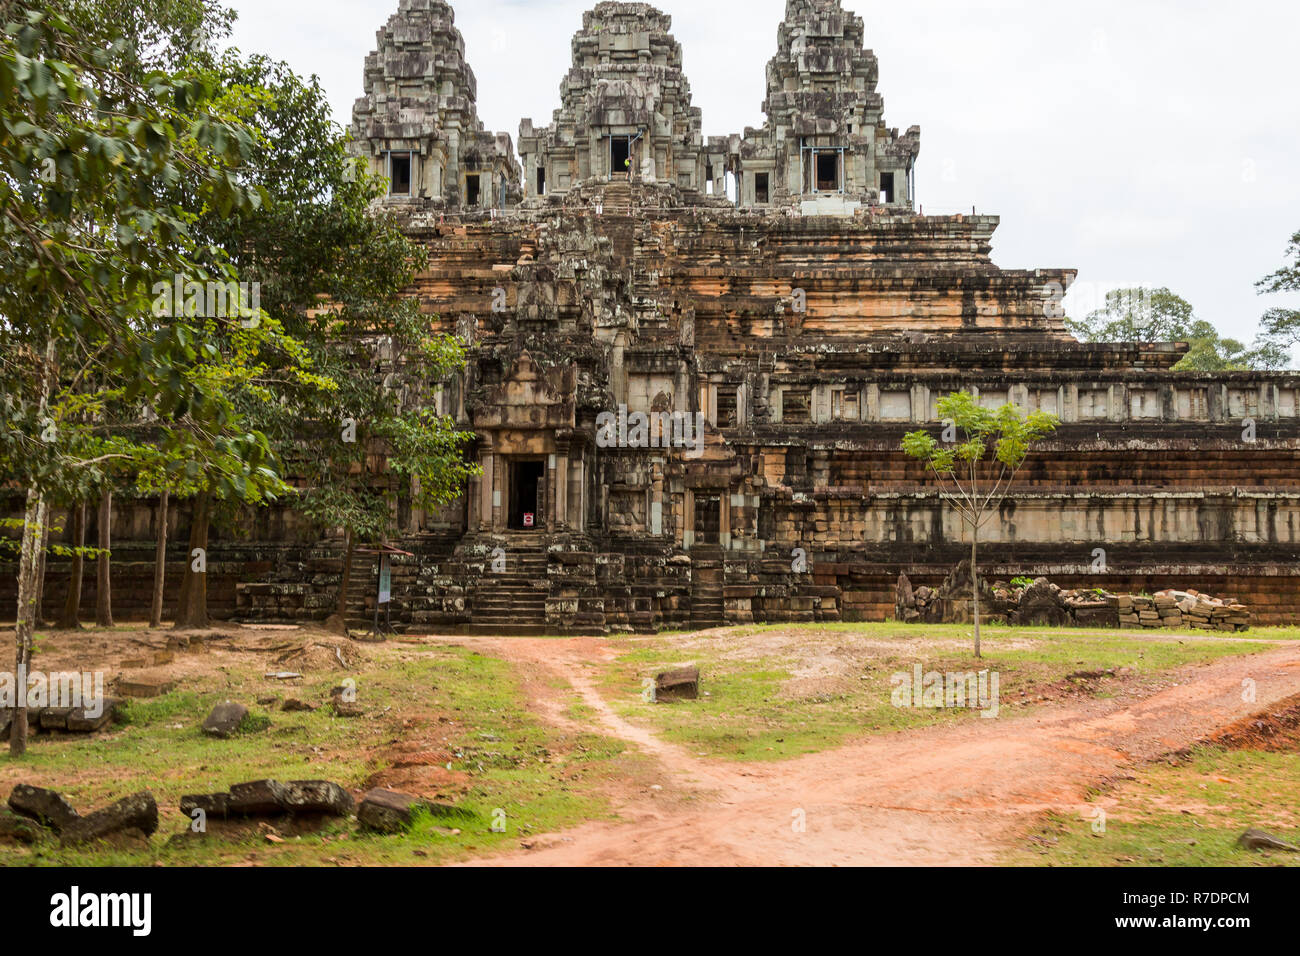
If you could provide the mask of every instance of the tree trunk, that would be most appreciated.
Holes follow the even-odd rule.
[[[150,621],[150,628],[160,628],[162,619],[168,525],[169,491],[165,489],[161,491],[157,514],[156,551],[153,593]]]
[[[348,594],[351,583],[355,542],[352,527],[347,527],[345,534],[345,550],[340,592],[337,609],[337,615],[346,622],[348,606]]]
[[[81,552],[85,545],[87,503],[83,500],[73,504],[71,516],[72,526],[71,540],[74,551],[70,573],[70,578],[64,605],[58,624],[60,629],[81,629],[79,614],[84,576],[84,558]]]
[[[49,506],[44,494],[32,481],[28,488],[20,554],[15,639],[14,705],[10,731],[10,753],[14,758],[25,755],[28,729],[27,710],[27,677],[30,667],[34,632],[38,615],[37,603],[41,595],[42,547],[47,540],[49,516]],[[51,336],[46,344],[38,404],[38,420],[43,419],[48,408],[49,395],[56,379],[56,342]]]
[[[113,620],[111,604],[111,531],[112,489],[104,491],[100,501],[98,523],[98,547],[102,553],[98,556],[96,606],[96,626],[109,628],[113,626]]]
[[[206,492],[199,495],[195,501],[185,568],[174,627],[182,630],[207,628],[209,624],[206,597],[206,571],[200,572],[194,570],[195,550],[201,549],[206,559],[210,519],[210,495]]]
[[[50,524],[53,519],[53,511],[47,505],[46,512],[46,519],[42,524],[38,541],[37,562],[33,623],[35,628],[40,628],[43,618],[43,607],[45,579],[50,533]]]
[[[972,520],[971,565],[974,619],[974,631],[975,659],[981,659],[980,605],[979,599],[980,595],[978,567],[977,545],[978,531],[978,524]]]
[[[27,717],[27,676],[30,669],[32,642],[37,614],[35,604],[38,594],[39,549],[48,517],[48,505],[44,495],[32,488],[28,491],[22,539],[18,587],[14,688],[15,692],[13,714],[10,735],[10,756],[20,757],[25,754],[28,728]]]

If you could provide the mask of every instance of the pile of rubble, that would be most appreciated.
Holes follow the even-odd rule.
[[[1235,632],[1249,630],[1252,620],[1250,608],[1230,599],[1213,597],[1193,590],[1164,590],[1155,595],[1116,595],[1101,589],[1064,589],[1040,577],[1025,587],[1003,582],[991,583],[981,580],[981,620],[1021,626],[1184,628]],[[962,562],[939,588],[919,587],[914,589],[905,574],[900,576],[896,590],[895,620],[907,623],[970,623],[972,587],[969,562]]]
[[[1188,627],[1207,630],[1236,631],[1247,631],[1251,624],[1251,614],[1248,607],[1228,599],[1220,599],[1192,590],[1185,591],[1167,590],[1152,596],[1118,596],[1114,599],[1119,612],[1119,621],[1122,626],[1162,627],[1177,628]]]
[[[260,780],[235,784],[226,792],[182,796],[179,808],[192,825],[181,835],[187,837],[210,832],[238,834],[241,826],[260,825],[268,835],[277,833],[266,821],[275,821],[277,826],[305,825],[308,830],[323,823],[355,816],[360,832],[379,834],[401,833],[411,829],[421,814],[440,820],[463,823],[477,821],[477,815],[467,808],[382,789],[371,789],[358,799],[338,784],[325,780],[293,781]],[[0,811],[0,839],[32,845],[55,836],[64,846],[104,843],[118,847],[145,847],[160,825],[156,799],[148,792],[137,793],[83,817],[59,792],[19,783],[9,795],[7,811]]]

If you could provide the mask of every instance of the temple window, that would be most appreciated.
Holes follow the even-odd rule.
[[[410,195],[412,191],[412,154],[408,151],[387,153],[388,174],[390,182],[390,195]]]

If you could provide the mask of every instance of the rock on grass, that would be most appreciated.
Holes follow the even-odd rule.
[[[61,831],[79,819],[80,815],[64,797],[54,791],[19,783],[13,788],[8,801],[9,808],[17,814],[36,821],[56,831]]]
[[[447,817],[473,820],[474,814],[466,809],[447,804],[436,803],[420,799],[413,796],[383,789],[373,789],[365,794],[357,813],[358,821],[362,829],[371,832],[388,834],[404,832],[410,829],[417,815],[424,812],[436,817]]]
[[[152,794],[146,791],[123,799],[107,807],[80,818],[63,829],[61,836],[63,845],[83,844],[121,835],[131,836],[133,831],[147,838],[158,829],[158,812],[156,802]]]

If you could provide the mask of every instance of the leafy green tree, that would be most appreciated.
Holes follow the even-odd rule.
[[[1263,318],[1263,341],[1289,358],[1294,347],[1300,344],[1300,309],[1277,307],[1267,311]],[[1291,237],[1287,252],[1293,261],[1259,282],[1257,287],[1261,294],[1271,294],[1300,291],[1300,231]]]
[[[28,488],[21,538],[15,672],[28,673],[53,501],[90,475],[129,474],[163,454],[181,460],[219,440],[237,452],[222,462],[232,482],[257,465],[266,441],[243,428],[217,374],[211,320],[182,314],[159,320],[151,311],[156,280],[181,274],[222,281],[238,278],[228,264],[202,252],[190,234],[195,210],[209,206],[228,214],[261,202],[239,179],[238,167],[251,142],[246,131],[214,118],[206,108],[217,91],[213,78],[189,73],[135,72],[131,46],[108,24],[78,22],[58,0],[36,7],[5,1],[0,12],[6,22],[0,42],[0,354],[6,425],[0,444],[0,464]],[[161,198],[185,174],[199,183],[194,204],[185,206]],[[26,706],[17,707],[9,744],[16,756],[26,751]],[[181,442],[157,439],[155,422],[190,421]],[[151,420],[138,429],[120,426],[147,410]]]
[[[923,429],[907,434],[902,441],[903,452],[923,463],[939,482],[942,492],[970,528],[975,658],[981,658],[978,557],[979,532],[1004,499],[1033,444],[1055,431],[1060,421],[1053,415],[1039,411],[1027,414],[1012,403],[995,410],[983,407],[971,393],[963,391],[947,395],[938,401],[938,411],[945,428],[939,440]]]
[[[372,205],[384,191],[350,155],[345,134],[331,119],[328,100],[316,80],[304,81],[283,64],[258,56],[245,59],[231,53],[220,63],[225,111],[254,132],[254,145],[242,174],[268,196],[268,203],[233,216],[203,216],[195,228],[235,264],[242,277],[259,283],[261,309],[300,344],[311,376],[290,374],[279,362],[264,360],[259,389],[240,392],[241,409],[269,438],[286,474],[293,474],[298,493],[289,501],[321,527],[345,529],[345,579],[356,539],[385,539],[394,529],[395,498],[412,489],[412,503],[429,507],[456,499],[475,468],[464,461],[463,446],[471,436],[458,430],[450,419],[431,410],[436,388],[464,363],[457,341],[432,331],[431,321],[408,292],[425,253]],[[206,611],[196,607],[187,616],[202,621]],[[340,615],[346,598],[346,581],[340,592]]]
[[[1066,329],[1082,341],[1116,343],[1185,342],[1191,347],[1188,353],[1175,367],[1175,371],[1247,371],[1286,367],[1287,357],[1284,350],[1264,339],[1252,347],[1234,339],[1222,337],[1211,323],[1197,318],[1191,303],[1167,289],[1129,288],[1108,292],[1104,306],[1081,320],[1066,319]]]

